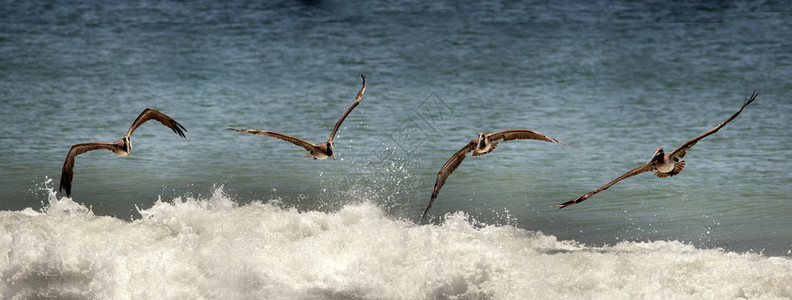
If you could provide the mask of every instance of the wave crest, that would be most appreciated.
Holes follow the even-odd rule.
[[[0,297],[152,298],[478,298],[510,299],[517,298],[679,298],[789,297],[792,293],[792,260],[784,258],[701,249],[676,241],[624,242],[611,246],[593,247],[570,241],[559,241],[556,237],[513,227],[478,224],[464,213],[447,214],[440,225],[420,225],[388,216],[381,207],[368,202],[346,205],[334,212],[300,211],[273,201],[239,205],[219,187],[207,198],[178,197],[170,201],[158,200],[151,208],[138,209],[143,218],[129,222],[110,217],[94,216],[91,210],[68,199],[48,195],[49,204],[41,211],[1,212],[0,252],[8,254],[0,257]]]

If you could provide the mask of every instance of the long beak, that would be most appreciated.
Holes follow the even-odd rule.
[[[333,159],[336,160],[336,156],[334,152],[333,157]]]

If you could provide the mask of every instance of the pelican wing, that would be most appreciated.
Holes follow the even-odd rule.
[[[156,110],[150,108],[146,108],[135,120],[130,127],[128,131],[125,136],[130,137],[133,132],[146,121],[154,119],[173,130],[173,132],[185,138],[184,131],[187,131],[183,126],[176,121],[170,117]]]
[[[103,149],[111,151],[115,149],[122,149],[122,146],[118,142],[112,143],[94,142],[92,143],[86,143],[76,144],[71,147],[68,153],[65,161],[63,165],[59,188],[59,192],[65,189],[67,196],[70,197],[71,189],[71,184],[73,177],[73,169],[76,156],[89,151]]]
[[[438,173],[429,204],[423,213],[421,219],[423,219],[437,197],[440,190],[449,176],[461,163],[466,157],[467,153],[472,152],[476,144],[474,140],[455,153],[443,166]]]
[[[518,139],[530,139],[550,142],[552,143],[565,144],[551,137],[541,133],[535,131],[522,129],[512,129],[510,130],[505,130],[493,133],[487,135],[490,140],[494,141],[503,139],[502,140],[506,141]]]
[[[622,180],[642,173],[651,171],[656,169],[656,165],[652,160],[648,163],[631,170],[617,178],[608,183],[600,188],[586,194],[582,196],[564,203],[555,205],[553,206],[556,207],[563,208],[583,201],[600,192],[609,188],[609,187]]]
[[[227,128],[227,129],[239,132],[250,133],[256,135],[263,135],[277,138],[294,144],[303,148],[308,151],[318,151],[316,145],[299,138],[276,132],[270,131],[250,129]]]
[[[329,137],[328,142],[332,142],[340,126],[347,116],[360,102],[365,91],[366,87],[366,81],[365,76],[361,74],[363,81],[362,87],[359,91],[354,102],[346,111],[340,118],[335,125]]]
[[[744,108],[755,100],[758,95],[755,90],[751,96],[742,106],[738,111],[722,123],[706,132],[690,140],[667,155],[672,158],[683,158],[688,150],[693,146],[700,140],[716,132],[738,116],[742,112]]]

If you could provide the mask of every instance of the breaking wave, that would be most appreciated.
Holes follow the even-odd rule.
[[[131,221],[94,215],[91,210],[67,198],[57,198],[55,191],[50,189],[46,205],[40,210],[0,211],[0,298],[57,297],[131,299],[156,298],[183,298],[198,299],[221,298],[420,299],[426,298],[493,299],[540,298],[787,298],[792,297],[792,259],[785,257],[769,257],[752,253],[732,253],[717,249],[700,249],[677,241],[624,242],[609,246],[595,247],[509,226],[479,224],[463,213],[448,214],[440,225],[421,225],[387,216],[383,209],[372,203],[349,204],[333,212],[301,211],[283,205],[276,200],[239,205],[219,187],[207,198],[178,197],[169,201],[158,200],[152,207],[139,209],[142,219]]]

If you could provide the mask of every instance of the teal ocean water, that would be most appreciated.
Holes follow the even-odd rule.
[[[792,298],[792,130],[792,10],[780,1],[614,2],[541,1],[437,2],[235,1],[148,1],[144,2],[0,1],[0,298],[70,297],[75,298],[256,298],[407,299],[622,298]],[[560,210],[550,206],[581,196],[647,161],[659,146],[669,151],[729,118],[755,89],[760,96],[738,118],[687,151],[685,171],[671,178],[658,178],[648,173],[629,178],[579,204]],[[124,158],[96,150],[77,157],[71,198],[57,191],[62,164],[71,144],[118,140],[146,106],[170,115],[188,129],[184,139],[155,122],[146,123],[133,134],[134,152]],[[533,141],[504,141],[489,155],[467,158],[447,181],[423,224],[418,220],[429,200],[437,172],[449,157],[477,135],[507,129],[532,129],[576,147]],[[316,143],[324,141],[361,86],[360,73],[367,77],[366,95],[342,125],[335,141],[338,160],[311,160],[301,148],[273,138],[226,131],[225,127],[264,129],[294,135]]]

